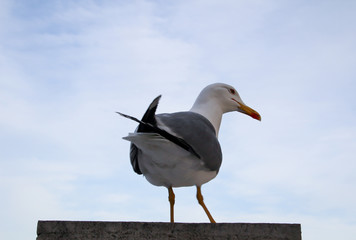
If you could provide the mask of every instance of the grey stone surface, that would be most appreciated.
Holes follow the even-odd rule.
[[[181,239],[188,240],[192,239],[197,240],[201,239],[208,240],[286,240],[301,240],[301,228],[300,224],[278,224],[256,223],[219,223],[215,224],[207,223],[175,223],[143,222],[100,222],[78,221],[39,221],[37,228],[37,240],[91,240],[95,239],[108,240],[117,240],[130,239],[134,240],[149,239],[163,239],[176,240]]]

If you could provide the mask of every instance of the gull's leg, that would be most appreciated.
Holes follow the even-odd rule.
[[[168,197],[170,204],[170,222],[173,223],[174,223],[174,207],[175,199],[175,195],[173,191],[172,187],[169,187],[168,189],[169,197]]]
[[[196,196],[199,203],[203,208],[209,219],[211,223],[216,223],[215,221],[208,210],[204,203],[202,194],[201,193],[201,186],[197,186],[197,194]]]

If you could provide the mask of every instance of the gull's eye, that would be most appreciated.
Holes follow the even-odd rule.
[[[234,89],[230,88],[229,91],[230,93],[234,95],[236,92]]]

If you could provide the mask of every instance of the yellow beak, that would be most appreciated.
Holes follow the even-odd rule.
[[[237,111],[238,111],[247,115],[248,115],[253,118],[257,120],[261,121],[261,117],[259,113],[251,108],[239,102],[238,104],[241,106],[239,106]]]

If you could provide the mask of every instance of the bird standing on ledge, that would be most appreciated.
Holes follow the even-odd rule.
[[[201,185],[213,179],[218,173],[222,160],[222,155],[220,145],[217,138],[223,114],[227,112],[236,111],[246,114],[257,120],[261,120],[259,113],[244,104],[236,90],[231,86],[221,83],[217,83],[206,86],[201,92],[197,98],[190,111],[172,113],[170,114],[155,114],[160,97],[155,98],[148,108],[146,112],[141,120],[118,112],[120,115],[140,123],[135,132],[123,138],[131,142],[130,160],[134,171],[138,174],[143,174],[150,183],[157,186],[165,186],[168,190],[170,206],[170,221],[174,223],[174,210],[175,196],[173,190],[174,187],[192,186],[195,185],[197,189],[197,199],[199,203],[203,208],[211,223],[216,223],[204,203],[201,191]]]

